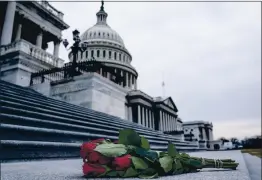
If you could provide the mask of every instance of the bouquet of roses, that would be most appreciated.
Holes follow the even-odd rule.
[[[167,152],[155,151],[150,150],[149,142],[143,137],[139,136],[136,132],[130,129],[125,129],[120,131],[119,135],[119,139],[116,143],[106,139],[100,139],[81,144],[80,154],[83,159],[84,164],[83,167],[83,172],[85,177],[121,177],[126,178],[130,177],[149,178],[155,178],[159,176],[180,174],[185,173],[196,172],[203,168],[219,168],[236,169],[238,165],[234,160],[226,159],[221,160],[192,157],[185,153],[178,153],[172,143],[169,143]]]

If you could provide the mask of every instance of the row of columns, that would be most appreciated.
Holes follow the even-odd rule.
[[[138,105],[137,108],[138,106],[138,124],[143,125],[141,126],[147,127],[153,129],[155,129],[154,117],[154,113],[151,109],[143,107],[143,106]]]
[[[121,75],[124,76],[125,82],[126,82],[124,86],[124,84],[123,81],[120,85],[126,88],[133,89],[135,89],[136,91],[137,87],[137,81],[136,77],[132,74],[127,72],[123,73],[125,72],[123,70],[119,70],[121,71]],[[104,78],[110,79],[110,75],[111,76],[109,72],[108,71],[106,75],[104,75],[102,67],[99,72],[100,75],[106,77]],[[115,70],[116,72],[116,69]]]
[[[204,140],[211,140],[212,142],[213,138],[213,134],[212,129],[208,128],[202,128],[202,132],[203,138]],[[208,132],[208,137],[207,135]],[[209,136],[209,139],[208,138]]]
[[[5,15],[4,23],[2,32],[1,36],[1,40],[0,45],[6,45],[11,43],[12,39],[14,22],[16,9],[16,1],[8,1],[7,3],[7,7]],[[20,15],[16,18],[18,19],[17,24],[18,22],[15,36],[15,40],[17,41],[21,39],[23,24],[24,16],[22,15]],[[43,33],[44,29],[39,27],[39,31],[37,36],[36,39],[35,45],[40,48],[42,48],[43,37]],[[57,57],[59,56],[59,52],[60,40],[57,39],[53,41],[54,45],[54,49],[53,54],[56,58]]]
[[[112,50],[93,49],[89,50],[84,51],[86,52],[79,52],[78,60],[83,60],[87,58],[100,58],[111,59],[127,63],[130,63],[130,59],[129,56],[123,54],[118,52],[116,52]]]
[[[162,132],[171,131],[176,131],[177,129],[176,124],[177,126],[177,121],[175,117],[169,114],[164,112],[165,111],[160,110],[159,126],[159,130],[164,131]]]

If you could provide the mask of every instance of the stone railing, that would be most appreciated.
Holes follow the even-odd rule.
[[[60,58],[56,57],[40,48],[36,47],[36,46],[24,40],[19,40],[4,46],[0,47],[0,56],[3,55],[13,52],[17,51],[21,51],[38,59],[39,60],[52,65],[56,67],[62,67],[65,61]]]
[[[56,9],[45,0],[41,0],[39,1],[35,1],[47,10],[56,16],[60,19],[63,20],[63,18],[64,14]]]

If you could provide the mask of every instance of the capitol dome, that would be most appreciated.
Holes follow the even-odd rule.
[[[92,27],[85,31],[80,37],[83,42],[101,41],[113,43],[119,45],[123,47],[125,47],[124,43],[122,39],[119,34],[108,25],[106,21],[108,15],[107,14],[104,10],[104,8],[105,7],[101,6],[100,11],[96,14],[97,18],[97,23]]]
[[[122,39],[118,33],[114,30],[110,28],[107,24],[97,24],[95,25],[84,32],[81,36],[81,40],[84,42],[101,41],[109,42],[114,43],[123,47],[125,47]]]
[[[132,60],[132,56],[126,48],[122,39],[119,34],[108,25],[106,20],[108,15],[104,10],[104,3],[102,0],[102,4],[99,11],[96,13],[97,21],[95,25],[87,29],[84,33],[80,35],[81,43],[85,43],[87,48],[85,51],[81,52],[77,55],[77,61],[82,61],[96,59],[94,60],[102,62],[108,67],[113,68],[115,72],[119,72],[125,78],[124,82],[122,82],[121,86],[126,87],[130,89],[136,89],[136,82],[138,75],[137,71],[135,69],[131,64]],[[111,79],[111,75],[106,72],[102,69],[100,73],[102,76]],[[70,62],[73,59],[72,54],[69,54]]]

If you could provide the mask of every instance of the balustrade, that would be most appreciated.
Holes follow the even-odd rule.
[[[62,67],[65,61],[60,58],[56,57],[40,48],[24,40],[19,40],[4,46],[0,47],[0,55],[2,55],[17,51],[21,51],[34,57],[42,61],[52,65],[56,67]]]

